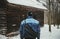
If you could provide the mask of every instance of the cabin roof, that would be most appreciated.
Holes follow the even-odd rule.
[[[44,6],[43,5],[43,4],[38,2],[35,0],[17,0],[19,1],[15,0],[6,0],[10,3],[21,5],[33,7],[46,10],[48,9]]]

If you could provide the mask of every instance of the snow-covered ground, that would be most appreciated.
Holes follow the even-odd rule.
[[[57,29],[57,26],[53,27],[55,26],[51,25],[52,26],[51,30],[52,28],[52,32],[49,32],[49,26],[45,24],[46,25],[42,28],[41,29],[41,39],[60,39],[60,29]]]
[[[52,24],[52,32],[49,32],[49,27],[46,23],[44,26],[44,27],[41,28],[41,39],[60,39],[60,29],[57,29],[56,25],[55,28]],[[10,38],[11,39],[20,39],[20,35],[17,36],[13,37]],[[6,37],[2,35],[0,35],[0,39],[8,39],[8,37]]]

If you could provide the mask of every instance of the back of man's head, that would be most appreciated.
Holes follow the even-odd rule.
[[[30,10],[28,13],[28,16],[32,16],[32,12]]]

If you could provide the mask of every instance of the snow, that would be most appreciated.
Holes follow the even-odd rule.
[[[44,6],[43,5],[43,4],[38,2],[35,0],[17,0],[19,1],[15,0],[6,0],[10,3],[22,5],[33,7],[46,10],[48,9]]]
[[[60,29],[57,29],[57,24],[55,27],[52,25],[51,24],[52,29],[51,27],[52,31],[53,32],[49,32],[49,28],[48,24],[45,24],[44,27],[41,28],[41,37],[40,35],[41,39],[60,39]],[[9,38],[12,39],[20,39],[20,35],[16,35],[18,36],[10,37]],[[0,39],[7,39],[9,37],[6,37],[2,35],[0,35]]]
[[[43,1],[40,1],[42,4],[47,5],[47,3]]]
[[[0,35],[0,39],[7,39],[7,37],[3,35]]]
[[[41,27],[41,39],[60,39],[60,29],[57,29],[57,26],[54,27],[52,24],[51,27],[52,32],[49,32],[49,28],[48,30],[49,27],[46,23],[45,25],[42,29]]]

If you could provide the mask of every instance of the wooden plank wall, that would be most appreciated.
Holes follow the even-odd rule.
[[[6,33],[9,33],[13,31],[15,31],[19,29],[20,22],[27,17],[27,13],[28,11],[32,11],[32,12],[35,17],[35,19],[39,20],[41,23],[42,26],[44,23],[44,12],[45,11],[41,10],[35,8],[23,6],[11,4],[8,4],[8,6],[6,10],[7,16],[7,23],[8,21],[7,25],[8,29],[7,27],[8,31],[7,29],[8,32]]]
[[[7,27],[8,31],[7,29],[8,32],[7,33],[13,32],[18,30],[19,28],[20,22],[27,17],[27,13],[28,11],[32,11],[32,12],[34,16],[35,17],[37,17],[35,19],[39,20],[41,23],[42,26],[44,23],[44,11],[42,10],[30,7],[23,6],[11,4],[8,4],[6,11],[7,15],[7,20],[8,24],[7,22]]]
[[[27,13],[28,11],[32,11],[33,14],[35,19],[39,20],[41,23],[42,26],[44,24],[44,11],[40,9],[37,9],[33,7],[27,7],[27,6],[23,6],[23,5],[15,5],[15,4],[10,4],[10,3],[7,3],[6,6],[3,8],[0,7],[2,10],[0,10],[0,34],[4,34],[4,35],[7,35],[8,33],[14,32],[20,29],[19,28],[20,26],[19,26],[22,20],[25,19],[27,17]],[[1,22],[1,19],[3,19]],[[6,23],[4,23],[5,21]],[[4,20],[4,21],[3,20]],[[3,22],[3,23],[2,22]]]

